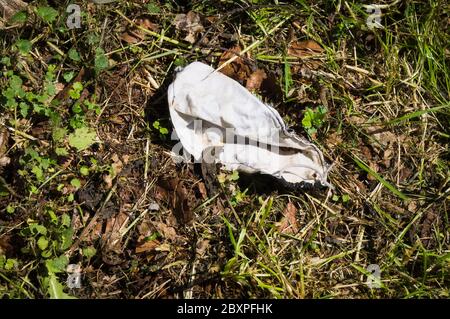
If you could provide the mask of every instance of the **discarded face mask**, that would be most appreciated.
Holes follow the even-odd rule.
[[[193,62],[177,73],[174,82],[168,87],[168,101],[171,118],[176,134],[182,145],[177,144],[172,151],[180,158],[187,160],[193,156],[196,162],[221,163],[225,169],[242,171],[248,173],[257,173],[268,174],[292,184],[302,183],[319,184],[331,186],[327,181],[328,168],[320,150],[313,144],[303,138],[288,130],[280,115],[274,108],[263,103],[237,82],[203,63]],[[185,153],[179,154],[183,147]]]

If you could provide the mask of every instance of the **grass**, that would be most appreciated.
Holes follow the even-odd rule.
[[[448,298],[450,260],[448,207],[450,195],[449,180],[450,95],[448,13],[442,0],[398,2],[382,9],[381,28],[370,30],[365,21],[370,17],[360,1],[239,1],[198,1],[182,6],[173,1],[122,1],[109,5],[81,4],[81,29],[68,29],[65,23],[67,2],[32,1],[25,12],[18,14],[0,36],[0,115],[0,296],[4,298],[268,298]],[[260,180],[229,172],[219,174],[220,187],[216,194],[205,192],[205,182],[192,166],[174,163],[170,156],[172,130],[165,93],[177,67],[198,60],[217,67],[223,52],[239,44],[243,60],[254,69],[263,69],[273,82],[270,92],[255,92],[266,102],[274,105],[293,129],[315,141],[332,167],[329,180],[336,190],[287,190],[274,187],[261,191]],[[187,32],[174,27],[175,16],[192,10],[199,14],[205,31],[195,34],[195,43],[186,42]],[[312,57],[289,55],[290,42],[314,39],[324,51]],[[68,264],[81,266],[81,288],[68,288]],[[296,232],[281,230],[290,202],[295,207]],[[381,288],[370,288],[367,283],[371,263],[380,267]],[[238,55],[226,61],[226,65],[238,63]],[[125,41],[127,33],[136,41]]]

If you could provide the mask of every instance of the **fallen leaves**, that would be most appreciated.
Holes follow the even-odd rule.
[[[28,4],[26,2],[19,0],[11,0],[7,1],[0,1],[0,13],[2,14],[2,18],[3,18],[7,21],[12,17],[18,12],[22,10],[25,10]],[[4,28],[4,24],[3,21],[0,21],[0,28]]]
[[[156,228],[159,234],[161,234],[164,238],[175,242],[177,235],[176,231],[174,227],[169,226],[162,222],[153,222],[153,224]]]
[[[135,251],[137,253],[142,253],[154,251],[157,247],[161,245],[161,243],[157,240],[152,240],[148,241],[145,241],[142,243],[136,246]]]
[[[195,195],[186,188],[182,180],[177,177],[172,177],[174,178],[161,179],[158,186],[156,190],[155,198],[159,200],[164,200],[168,202],[173,210],[173,212],[180,224],[187,224],[191,222],[193,218],[193,214],[190,205],[195,199]]]
[[[289,44],[288,49],[288,55],[294,57],[302,58],[309,57],[322,54],[324,50],[318,43],[313,40],[307,40],[303,41],[293,41]]]
[[[0,128],[0,167],[8,165],[10,162],[10,158],[5,155],[6,151],[7,151],[7,147],[9,135],[7,130],[5,127],[1,127],[3,128]]]
[[[184,40],[192,44],[196,42],[197,34],[204,31],[204,28],[201,22],[200,16],[196,12],[190,11],[186,14],[177,14],[174,19],[173,24],[177,30],[182,30],[188,34],[184,37]]]
[[[106,223],[106,227],[104,232],[102,236],[102,239],[105,244],[105,249],[109,251],[113,251],[116,253],[121,253],[122,249],[121,241],[122,237],[121,230],[125,228],[129,221],[129,215],[126,211],[121,211],[115,216],[107,219]]]
[[[265,71],[261,69],[257,69],[253,71],[248,62],[241,56],[241,50],[239,46],[235,46],[225,51],[221,56],[219,60],[219,67],[223,66],[219,71],[244,85],[250,91],[257,91],[261,89],[265,81],[268,77]],[[231,58],[238,56],[233,62],[229,63],[228,62]],[[225,63],[229,64],[224,65]]]
[[[301,66],[297,65],[293,68],[293,72],[296,73],[301,74],[306,77],[310,76],[310,70],[315,70],[320,66],[321,62],[317,61],[317,57],[323,54],[324,50],[316,41],[312,40],[308,40],[300,41],[294,40],[289,43],[287,52],[288,56],[297,58],[303,62]]]
[[[159,26],[156,24],[152,22],[147,18],[138,18],[135,23],[137,27],[134,27],[126,31],[121,34],[120,39],[127,43],[132,44],[137,43],[145,39],[145,32],[141,28],[149,30],[156,32],[159,32]]]
[[[81,151],[86,149],[92,145],[95,141],[97,137],[96,132],[86,127],[80,127],[82,128],[77,128],[73,133],[69,134],[68,139],[68,141],[69,145],[77,149],[77,151]]]
[[[283,212],[283,217],[279,224],[278,229],[280,233],[289,234],[294,234],[298,232],[299,230],[297,221],[296,217],[297,209],[293,203],[289,202]]]
[[[220,67],[225,64],[229,60],[234,57],[238,56],[233,62],[226,65],[221,68],[220,72],[232,78],[241,83],[244,83],[246,79],[250,76],[251,72],[250,68],[241,55],[241,50],[239,46],[237,46],[229,49],[224,52],[220,57],[218,66]]]
[[[124,165],[128,164],[129,156],[125,155],[121,157],[121,160],[117,154],[113,154],[111,158],[113,162],[111,165],[111,169],[108,173],[103,175],[103,181],[105,182],[106,186],[107,189],[111,189],[113,185],[113,181],[116,176],[122,171]]]
[[[206,183],[201,182],[200,181],[197,185],[198,190],[203,200],[206,200],[208,197],[207,190],[205,184]]]
[[[144,220],[137,226],[139,234],[138,243],[135,249],[136,253],[147,253],[151,252],[155,250],[164,250],[168,245],[166,241],[172,242],[176,242],[179,237],[174,227],[170,226],[163,222],[158,221],[154,221]]]
[[[267,75],[265,71],[261,69],[257,69],[256,71],[251,74],[248,78],[246,82],[246,88],[250,91],[255,91],[260,89],[264,80],[267,79]]]
[[[10,256],[14,251],[14,247],[11,235],[7,235],[0,237],[0,257],[1,255]]]

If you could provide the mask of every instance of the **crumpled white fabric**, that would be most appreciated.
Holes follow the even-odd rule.
[[[319,183],[330,186],[327,180],[328,167],[325,162],[321,151],[313,144],[289,131],[278,112],[272,107],[263,103],[237,82],[205,64],[198,62],[193,62],[177,73],[174,82],[168,87],[168,100],[171,119],[177,135],[186,151],[194,157],[196,161],[204,160],[210,148],[215,148],[215,155],[210,158],[216,162],[222,163],[225,169],[244,171],[248,173],[258,172],[272,175],[291,183]]]

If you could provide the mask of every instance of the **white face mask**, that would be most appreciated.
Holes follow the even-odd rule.
[[[324,185],[330,186],[327,181],[328,168],[321,152],[315,145],[287,130],[286,126],[278,112],[273,108],[263,103],[237,82],[221,73],[215,71],[211,66],[198,62],[193,62],[177,73],[176,78],[168,89],[168,101],[172,123],[184,149],[198,161],[212,161],[222,163],[225,169],[244,171],[248,173],[258,172],[271,175],[291,183],[314,183],[319,182]],[[215,156],[210,156],[212,147],[215,149]]]

